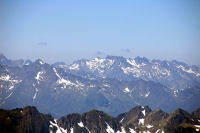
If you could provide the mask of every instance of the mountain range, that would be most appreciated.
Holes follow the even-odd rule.
[[[0,132],[3,133],[56,133],[195,133],[200,131],[200,108],[199,108],[191,113],[189,113],[179,108],[169,114],[159,109],[153,111],[147,106],[137,106],[133,108],[127,112],[121,114],[116,117],[113,117],[106,113],[102,111],[94,110],[94,109],[87,112],[81,114],[77,113],[67,114],[69,115],[65,116],[56,119],[51,116],[52,115],[40,113],[34,106],[28,106],[23,108],[18,108],[11,110],[6,110],[0,109]]]
[[[35,61],[27,60],[11,60],[0,54],[0,108],[6,109],[21,108],[28,105],[37,107],[40,112],[45,113],[49,113],[56,118],[57,118],[70,113],[82,113],[94,109],[101,110],[113,116],[116,116],[122,112],[126,112],[132,108],[139,105],[143,106],[147,105],[154,110],[158,108],[170,113],[177,108],[181,108],[189,112],[193,111],[200,106],[200,66],[196,65],[190,65],[175,60],[171,61],[151,60],[144,57],[137,57],[133,59],[116,56],[108,56],[104,58],[97,58],[90,60],[86,60],[84,59],[76,61],[68,65],[63,62],[57,62],[53,64],[46,63],[39,59]]]

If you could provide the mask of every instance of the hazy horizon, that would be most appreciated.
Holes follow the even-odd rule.
[[[100,56],[102,57],[98,56],[91,58],[82,58],[75,60],[71,62],[67,62],[60,60],[53,62],[48,62],[44,59],[38,58],[32,60],[33,59],[18,58],[14,59],[6,57],[3,53],[0,53],[0,55],[3,55],[4,56],[8,59],[15,61],[16,60],[21,60],[21,59],[25,61],[28,60],[30,60],[33,62],[37,61],[38,59],[44,61],[46,63],[50,64],[50,65],[55,63],[62,62],[66,64],[66,65],[70,65],[79,60],[92,60],[96,58],[106,58],[108,56],[119,56],[117,55],[110,55]],[[163,59],[159,59],[157,58],[153,59],[141,56],[129,57],[120,56],[118,57],[123,57],[129,59],[134,59],[138,57],[142,58],[146,58],[150,60],[150,61],[155,60],[167,61],[171,61],[176,60],[176,61],[185,63],[192,66],[193,65],[197,65],[197,66],[200,64],[190,64],[186,62],[175,59],[169,60]]]

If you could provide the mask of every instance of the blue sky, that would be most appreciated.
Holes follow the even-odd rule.
[[[62,61],[69,63],[82,58],[91,59],[98,56],[103,57],[107,55],[115,55],[133,58],[137,56],[146,57],[152,59],[172,60],[174,59],[191,64],[200,64],[200,1],[198,0],[72,0],[0,0],[0,53],[2,53],[9,58],[13,59],[17,59],[21,58],[35,60],[39,58],[49,63],[52,63],[56,61]]]

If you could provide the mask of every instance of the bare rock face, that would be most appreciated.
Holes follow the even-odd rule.
[[[96,110],[92,110],[83,114],[73,113],[55,120],[51,115],[41,114],[36,108],[32,106],[28,106],[24,108],[19,108],[11,110],[6,110],[0,109],[0,133],[14,133],[12,132],[20,133],[58,133],[56,132],[64,133],[68,132],[79,133],[128,133],[137,132],[135,133],[144,132],[155,132],[159,133],[163,132],[170,133],[194,133],[200,130],[200,126],[199,128],[200,122],[198,118],[191,113],[191,114],[179,108],[170,114],[166,113],[159,109],[153,111],[147,106],[138,106],[133,108],[129,111],[125,113],[119,115],[115,118],[101,111]]]
[[[20,132],[24,133],[28,132],[26,133],[48,133],[49,131],[49,125],[50,125],[49,121],[54,119],[49,115],[45,115],[41,113],[40,114],[36,108],[31,106],[28,106],[22,109],[18,108],[13,110],[0,110],[0,132],[4,133],[11,132],[9,133],[13,132],[20,133]]]

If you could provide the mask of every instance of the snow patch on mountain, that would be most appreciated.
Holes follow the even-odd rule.
[[[145,108],[142,112],[145,117]]]
[[[122,127],[121,126],[121,131],[117,131],[116,133],[126,133],[124,128]]]
[[[89,69],[93,71],[97,70],[99,73],[103,74],[104,72],[104,68],[110,68],[114,62],[114,60],[99,58],[95,58],[95,59],[88,61],[86,61],[86,65]]]
[[[56,68],[53,68],[54,71],[56,75],[60,80],[61,78],[59,74],[58,75]]]
[[[76,80],[76,87],[83,87],[86,86],[82,83]]]
[[[61,127],[58,126],[56,119],[54,119],[54,122],[50,121],[50,125],[49,128],[50,126],[49,132],[52,133],[54,132],[50,129],[53,128],[53,126],[57,128],[57,129],[56,133],[67,133],[67,128],[66,130]],[[73,131],[72,130],[72,132],[73,132]]]
[[[44,79],[43,78],[42,75],[46,72],[42,71],[39,71],[36,76],[35,79],[36,79],[38,84],[39,84],[39,81]]]
[[[159,75],[160,74],[170,76],[170,71],[169,71],[166,69],[161,69],[157,66],[159,65],[153,65],[152,68],[153,69],[155,70],[154,76],[155,74]]]
[[[93,88],[95,87],[95,84],[89,84],[91,85],[88,87]]]
[[[7,89],[12,90],[13,90],[14,86],[11,86]]]
[[[106,59],[96,58],[90,61],[87,61],[86,64],[89,68],[90,69],[96,69],[100,66],[102,68],[104,68],[105,67],[103,63],[105,60]]]
[[[60,79],[56,82],[59,84],[64,84],[65,85],[64,89],[65,88],[67,87],[65,86],[71,86],[76,85],[69,80],[67,80],[63,78]]]
[[[38,88],[36,88],[35,93],[33,97],[33,100],[35,100],[38,92]]]
[[[0,80],[8,82],[11,82],[11,84],[15,84],[21,82],[21,80],[18,80],[14,79],[9,75],[4,75],[0,77]]]
[[[136,63],[135,60],[130,59],[126,59],[126,60],[129,64],[138,68],[141,68],[139,67],[146,65],[144,64],[141,65]]]
[[[9,81],[11,77],[9,76],[11,75],[4,75],[6,76],[2,76],[1,75],[0,80],[6,81]]]
[[[123,117],[120,121],[120,123],[122,123],[124,119]]]
[[[129,129],[131,133],[136,133],[136,131],[134,129],[130,128]]]
[[[155,133],[159,133],[160,129],[157,129]]]
[[[177,95],[179,92],[179,90],[174,90],[173,93],[176,98],[177,96]]]
[[[27,65],[26,66],[30,65],[30,62],[28,62],[23,65]]]
[[[127,87],[125,88],[124,88],[123,92],[127,93],[130,92],[129,88]]]
[[[73,133],[73,127],[70,128],[70,133]]]
[[[23,80],[17,80],[13,78],[9,75],[4,75],[0,77],[0,81],[1,79],[2,81],[10,83],[7,87],[8,87],[8,91],[9,89],[10,91],[14,89],[15,85],[21,82]],[[0,86],[3,87],[3,85]]]
[[[130,80],[141,79],[147,81],[153,81],[158,82],[164,85],[169,88],[173,87],[176,89],[185,88],[183,87],[190,83],[185,82],[184,84],[178,85],[184,80],[178,79],[177,80],[177,76],[179,76],[184,79],[189,79],[195,74],[196,76],[200,76],[200,72],[199,66],[190,66],[186,64],[182,64],[180,69],[178,66],[182,63],[175,61],[168,61],[152,60],[152,61],[145,58],[137,57],[135,59],[127,58],[113,56],[109,56],[105,58],[95,58],[91,60],[84,60],[78,61],[70,65],[68,65],[66,69],[67,69],[73,74],[91,79],[100,78],[115,78],[119,80]],[[176,80],[177,84],[173,85]],[[79,65],[79,69],[75,69]],[[179,71],[183,69],[185,71]],[[146,97],[148,96],[147,94]]]
[[[74,64],[68,67],[70,68],[68,69],[73,70],[79,70],[79,64]]]
[[[145,98],[149,96],[150,92],[150,91],[146,93],[144,97],[145,97]]]
[[[110,86],[111,85],[105,84],[104,85],[104,86],[109,88]]]
[[[200,128],[200,125],[193,125],[196,127]]]
[[[84,127],[83,123],[81,122],[83,121],[79,122],[78,124],[80,127]]]
[[[139,119],[139,123],[137,124],[141,124],[144,125],[144,119],[142,118],[143,119]]]
[[[141,70],[137,68],[133,67],[134,68],[128,67],[121,67],[121,68],[125,74],[130,74],[131,73],[132,74],[136,77],[140,77],[141,75]]]
[[[39,61],[39,62],[41,65],[46,64],[42,61]]]
[[[107,124],[109,123],[106,123],[107,127],[106,131],[108,132],[106,133],[115,133],[115,131]]]
[[[145,126],[148,128],[152,128],[154,126],[150,125]]]
[[[178,68],[185,72],[196,75],[197,77],[200,76],[200,73],[194,72],[191,68],[187,69],[181,65],[177,66],[177,68]]]
[[[4,98],[7,99],[14,93],[12,92],[6,97]]]
[[[68,86],[74,86],[80,89],[82,89],[85,85],[77,80],[74,82],[71,81],[63,78],[59,75],[56,69],[57,68],[53,68],[53,69],[55,73],[58,78],[57,82],[55,82],[59,85],[63,85],[64,86],[60,88],[66,88]]]

